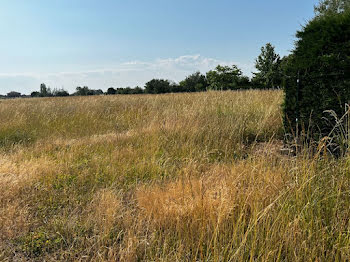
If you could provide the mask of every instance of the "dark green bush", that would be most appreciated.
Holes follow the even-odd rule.
[[[318,17],[309,22],[301,31],[297,32],[297,40],[295,49],[291,55],[286,59],[284,84],[286,93],[284,107],[284,124],[287,132],[299,130],[303,130],[314,138],[318,139],[329,134],[332,128],[332,124],[326,118],[330,116],[324,111],[329,110],[333,110],[338,116],[342,116],[345,112],[345,104],[350,102],[350,12],[343,13]]]
[[[203,75],[199,72],[195,72],[197,73],[191,74],[192,75],[186,77],[186,79],[180,82],[179,85],[180,89],[178,90],[185,92],[195,92],[206,91],[208,86],[206,76]]]

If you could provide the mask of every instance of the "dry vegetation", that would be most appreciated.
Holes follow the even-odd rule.
[[[211,92],[195,94],[81,97],[5,100],[0,103],[0,261],[237,261],[306,261],[346,260],[350,255],[350,179],[350,163],[348,158],[341,160],[286,156],[279,153],[283,136],[281,112],[282,91],[239,91],[235,92]]]

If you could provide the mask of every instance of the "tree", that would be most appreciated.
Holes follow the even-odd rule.
[[[136,87],[132,89],[132,94],[143,94],[144,92],[144,91],[141,87],[137,86]]]
[[[180,82],[179,85],[179,91],[184,92],[193,92],[204,91],[207,89],[208,83],[206,77],[199,72],[195,72],[197,73],[191,74],[191,75],[186,77],[186,79]]]
[[[73,94],[79,96],[84,96],[88,95],[89,88],[86,86],[83,87],[83,88],[79,86],[76,88],[76,92]]]
[[[280,87],[282,78],[281,75],[281,70],[280,63],[281,65],[281,60],[279,55],[275,53],[275,47],[270,44],[272,43],[268,43],[261,48],[261,53],[258,57],[255,62],[255,66],[258,71],[257,73],[254,73],[254,82],[262,85],[266,88],[271,88]]]
[[[171,90],[170,85],[170,81],[162,79],[152,79],[152,80],[146,83],[145,86],[145,92],[151,94],[169,93]]]
[[[47,92],[48,93],[46,85],[43,83],[40,85],[40,92],[41,96],[45,96],[43,97],[47,96]]]
[[[87,88],[87,93],[85,94],[90,96],[97,95],[103,95],[103,91],[100,89],[96,90],[90,89]]]
[[[350,10],[338,14],[321,16],[309,22],[301,31],[297,32],[297,40],[295,48],[292,54],[286,61],[286,66],[284,114],[284,122],[286,130],[307,130],[308,133],[314,133],[313,138],[318,139],[328,135],[335,125],[325,122],[325,116],[329,119],[329,115],[325,114],[325,110],[333,110],[338,116],[342,116],[346,109],[345,104],[350,102]]]
[[[40,96],[43,97],[49,97],[53,96],[53,93],[49,87],[47,87],[43,82],[40,86]]]
[[[123,94],[131,94],[132,92],[132,88],[131,87],[127,87],[125,88],[121,88]]]
[[[117,88],[116,90],[116,94],[128,94],[125,92],[127,92],[126,88]]]
[[[8,93],[7,92],[7,97],[12,98],[14,98],[21,97],[21,93],[13,91],[12,91]]]
[[[53,96],[62,97],[69,96],[69,94],[66,90],[62,89],[54,89],[53,93],[52,91]]]
[[[31,93],[31,97],[40,97],[41,96],[40,92],[36,91],[35,91]]]
[[[116,93],[116,89],[115,89],[112,87],[108,88],[108,89],[106,93],[108,95],[115,95]]]
[[[251,86],[251,82],[249,78],[250,77],[244,76],[242,76],[238,78],[238,82],[237,83],[240,89],[241,88],[250,88]]]
[[[215,70],[210,70],[212,71],[207,72],[206,76],[208,84],[210,89],[217,90],[233,90],[238,88],[238,86],[239,80],[242,74],[242,71],[235,65],[230,66],[232,67],[218,65]]]
[[[350,0],[321,0],[319,4],[314,7],[316,16],[320,16],[330,14],[334,14],[341,13],[348,9],[350,9]]]

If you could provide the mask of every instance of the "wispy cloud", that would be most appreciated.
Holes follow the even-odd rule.
[[[53,88],[64,88],[72,92],[76,86],[81,86],[85,85],[95,89],[106,89],[109,87],[142,86],[148,81],[153,78],[160,78],[169,79],[175,81],[179,81],[183,79],[188,75],[196,71],[200,71],[204,73],[214,68],[219,64],[224,65],[230,65],[235,64],[239,66],[247,76],[253,69],[253,64],[246,64],[228,60],[227,61],[204,57],[200,55],[186,55],[175,58],[157,59],[151,62],[143,61],[132,61],[121,63],[111,67],[80,71],[49,73],[44,74],[34,73],[22,73],[0,74],[0,93],[5,93],[14,90],[25,93],[38,89],[39,85],[43,82]]]

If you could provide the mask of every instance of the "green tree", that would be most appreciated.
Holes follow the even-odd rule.
[[[141,87],[137,86],[136,87],[132,89],[132,94],[143,94],[144,92],[144,91]]]
[[[54,89],[52,93],[53,96],[62,97],[69,96],[69,95],[68,91],[67,91],[62,88],[60,89]]]
[[[296,43],[295,49],[290,57],[286,60],[285,99],[284,109],[285,117],[285,127],[287,131],[291,130],[307,130],[307,132],[314,133],[315,139],[328,135],[335,125],[324,120],[330,116],[324,113],[327,110],[333,110],[338,116],[342,116],[346,109],[345,104],[350,102],[350,10],[338,14],[321,16],[311,21],[300,31],[296,35],[298,39]]]
[[[242,75],[242,71],[235,65],[229,66],[224,66],[218,65],[215,70],[210,70],[212,71],[207,72],[206,76],[208,84],[210,89],[217,90],[233,90],[238,88],[238,84],[240,79]]]
[[[87,86],[82,87],[78,86],[76,89],[76,92],[73,94],[79,96],[84,96],[88,95],[89,89]]]
[[[249,78],[250,77],[244,76],[240,76],[238,80],[238,83],[237,83],[240,89],[241,88],[250,88],[251,86],[251,82]]]
[[[14,98],[21,97],[21,93],[13,91],[12,91],[8,93],[7,92],[7,97],[12,98]]]
[[[321,0],[319,4],[314,7],[316,16],[320,16],[330,14],[334,14],[341,13],[348,9],[350,9],[350,0]]]
[[[254,82],[260,84],[266,88],[273,88],[281,86],[281,66],[280,68],[281,61],[280,57],[275,51],[275,47],[271,43],[267,43],[266,45],[261,48],[261,53],[258,57],[255,62],[255,66],[258,71],[257,73],[254,73]]]
[[[87,90],[87,95],[91,96],[94,95],[103,95],[103,91],[100,89],[95,90],[91,89],[87,89],[88,91]]]
[[[49,97],[53,95],[51,89],[48,87],[43,83],[40,86],[40,96],[43,97]]]
[[[86,86],[85,85],[82,89],[82,87],[78,86],[76,89],[76,93],[75,91],[74,95],[83,96],[85,96],[90,95],[88,96],[95,95],[102,95],[103,93],[104,92],[100,89],[96,90],[90,89]]]
[[[191,74],[192,75],[185,77],[187,78],[179,83],[180,87],[180,90],[183,92],[193,92],[204,91],[206,90],[208,85],[206,77],[199,72],[195,72],[197,73]]]
[[[152,80],[146,83],[145,86],[145,92],[151,94],[169,93],[171,90],[170,81],[162,79],[152,79]]]
[[[117,93],[115,92],[117,92],[115,88],[111,87],[109,88],[108,89],[106,93],[108,95],[113,95]]]
[[[48,91],[48,90],[45,84],[43,82],[40,86],[40,92],[41,96],[45,97],[46,95],[47,97]]]
[[[31,97],[40,97],[41,96],[40,92],[36,91],[35,91],[31,93]]]

